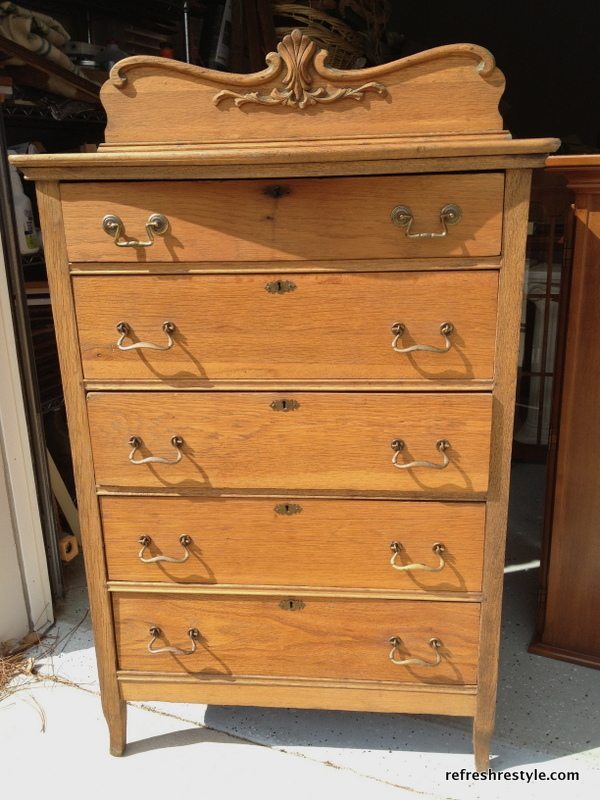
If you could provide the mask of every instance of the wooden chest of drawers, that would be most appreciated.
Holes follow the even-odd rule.
[[[530,170],[557,146],[554,140],[514,141],[502,130],[496,107],[504,82],[489,53],[472,45],[454,45],[360,72],[329,71],[313,44],[297,32],[285,38],[260,75],[233,76],[154,58],[136,57],[118,63],[102,92],[109,119],[106,144],[94,155],[17,157],[16,162],[37,184],[70,425],[103,700],[114,755],[125,747],[125,700],[151,700],[471,715],[477,766],[486,769],[493,726],[512,417]]]

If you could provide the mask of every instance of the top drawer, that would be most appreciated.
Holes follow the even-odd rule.
[[[303,261],[421,258],[457,256],[470,257],[499,255],[501,248],[504,173],[461,174],[276,180],[65,183],[61,188],[68,253],[71,262],[210,262]],[[169,221],[165,233],[157,233],[148,220],[159,213]],[[444,216],[442,210],[451,205],[459,208],[459,219]],[[114,225],[102,227],[105,216],[112,215]]]

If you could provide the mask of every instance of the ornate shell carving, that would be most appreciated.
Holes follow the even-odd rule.
[[[301,110],[316,104],[329,104],[342,99],[351,98],[357,101],[362,100],[366,92],[374,92],[380,95],[387,95],[387,89],[383,84],[373,81],[364,84],[359,87],[313,87],[313,69],[315,58],[320,51],[316,43],[302,34],[297,29],[285,36],[277,47],[279,65],[285,65],[286,72],[282,80],[283,87],[275,87],[267,94],[256,91],[251,91],[244,94],[226,90],[219,91],[213,98],[213,103],[217,105],[226,99],[231,99],[238,108],[247,103],[266,105],[281,105]]]

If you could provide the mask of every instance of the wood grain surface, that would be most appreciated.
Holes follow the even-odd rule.
[[[365,273],[336,274],[234,275],[74,277],[73,282],[84,376],[89,380],[197,381],[199,385],[220,380],[433,380],[492,379],[496,321],[497,273],[489,271],[463,272]],[[124,346],[145,340],[163,346],[168,342],[161,328],[166,319],[175,323],[174,346],[166,352],[144,348],[124,351],[115,346],[120,336],[115,325],[124,319],[131,329]],[[396,345],[402,349],[420,344],[441,348],[445,344],[439,328],[448,320],[454,325],[449,352],[441,353],[426,352],[398,353],[393,350],[392,324],[402,321],[406,330]],[[283,293],[272,291],[283,281],[292,287]]]
[[[70,261],[130,262],[227,261],[357,259],[495,255],[500,253],[504,177],[502,172],[471,174],[397,176],[243,181],[67,183],[60,187]],[[101,226],[105,214],[117,215],[123,222],[126,239],[147,240],[146,223],[153,212],[167,216],[171,227],[149,247],[117,247]],[[414,216],[413,232],[441,232],[440,210],[450,202],[459,205],[463,215],[444,238],[413,240],[406,238],[405,229],[392,223],[390,214],[397,205],[409,206]]]
[[[274,279],[288,273],[328,273],[371,272],[446,271],[484,270],[498,270],[503,262],[500,254],[496,256],[464,257],[459,258],[451,257],[429,259],[425,257],[406,259],[378,259],[374,260],[336,259],[313,261],[257,261],[253,262],[237,261],[224,262],[218,261],[193,262],[189,261],[175,262],[138,262],[134,263],[116,262],[70,262],[71,275],[157,275],[161,276],[207,274],[222,275],[251,274],[255,273],[268,274]]]
[[[458,136],[473,140],[490,139],[505,143],[508,137],[497,107],[504,88],[504,77],[487,50],[472,44],[455,44],[424,51],[392,62],[360,70],[332,70],[325,65],[327,53],[297,31],[280,41],[276,51],[266,56],[266,68],[257,73],[238,75],[146,56],[130,58],[118,63],[101,90],[101,99],[107,110],[106,148],[172,143],[184,146],[196,140],[208,144],[225,140],[231,147],[252,141],[294,140],[300,150],[304,140],[326,141],[368,134],[373,138],[394,135],[399,137]]]
[[[302,608],[295,610],[280,607],[280,598],[257,598],[205,596],[180,598],[166,595],[117,595],[113,599],[120,669],[131,670],[215,674],[223,676],[257,675],[334,678],[451,684],[474,684],[478,646],[479,605],[472,603],[442,603],[411,601],[307,598]],[[438,666],[397,666],[389,658],[391,636],[398,636],[403,640],[396,659],[411,658],[436,659],[428,640],[436,636],[442,643],[442,660]],[[150,640],[149,629],[155,624],[162,632],[153,647],[189,648],[188,628],[197,628],[201,634],[196,653],[191,655],[151,654],[146,650]]]
[[[466,43],[444,47],[364,70],[330,70],[314,45],[297,33],[283,41],[259,74],[235,75],[151,57],[133,57],[117,64],[101,93],[109,119],[103,153],[19,156],[13,161],[41,182],[38,193],[73,452],[103,704],[114,755],[125,746],[125,699],[184,701],[473,715],[476,768],[486,770],[494,722],[512,425],[530,169],[558,146],[557,139],[511,140],[497,111],[505,80],[487,50]],[[390,326],[404,322],[403,343],[440,344],[439,325],[450,320],[457,328],[450,353],[405,355],[392,352]],[[131,341],[163,342],[162,323],[173,316],[176,345],[166,353],[117,351],[115,325],[123,318],[131,327]],[[118,247],[101,227],[107,213],[122,218],[124,240],[145,240],[148,217],[165,214],[171,226],[148,247]],[[442,237],[410,239],[390,218],[395,206],[411,207],[414,233],[442,234],[440,210],[451,202],[461,207],[461,220]],[[433,562],[433,543],[446,544],[448,564],[441,573],[395,573],[389,564],[391,540],[403,545],[398,561]],[[187,563],[165,567],[140,563],[138,536],[150,535],[149,555],[182,553],[178,537],[185,532],[193,538]],[[448,468],[393,468],[392,440],[405,440],[397,461],[443,461],[435,443],[449,439]],[[402,639],[395,656],[433,660],[432,636],[443,642],[439,666],[394,665],[390,658],[390,636]],[[153,646],[190,647],[189,627],[202,632],[192,655],[147,652],[153,624],[162,629]],[[132,464],[130,458],[175,457],[171,437],[182,436],[181,460],[172,464]],[[270,297],[260,285],[268,280],[294,280],[295,292]],[[273,506],[288,502],[304,506],[296,515],[277,515]],[[132,435],[143,443],[131,453]],[[303,601],[294,611],[285,600]]]
[[[101,508],[109,580],[178,582],[218,584],[314,586],[396,589],[400,591],[479,591],[481,587],[485,509],[484,503],[429,503],[344,500],[293,500],[291,513],[284,513],[286,501],[258,498],[160,498],[102,497]],[[440,564],[432,545],[443,543],[445,567],[438,573],[421,570],[399,571],[390,566],[393,540],[403,545],[396,562],[399,567],[415,563],[434,567]],[[191,537],[190,556],[184,564],[141,562],[139,536],[146,535],[153,540],[142,556],[146,559],[162,555],[175,558],[186,556],[178,538],[184,534]]]
[[[597,337],[600,330],[600,317],[598,299],[600,251],[600,161],[597,156],[595,169],[590,163],[592,157],[586,157],[581,168],[579,158],[561,158],[556,160],[565,170],[569,185],[575,189],[575,243],[568,314],[564,373],[559,422],[554,499],[552,511],[549,555],[547,559],[546,602],[539,638],[538,652],[546,648],[549,655],[600,668],[600,627],[597,620],[600,607],[600,539],[598,525],[600,514],[600,415],[598,401],[600,394],[600,351]]]
[[[508,509],[518,350],[520,333],[525,251],[531,177],[531,172],[524,170],[507,171],[506,179],[504,240],[503,244],[504,260],[500,275],[498,317],[500,321],[496,342],[496,383],[494,395],[489,485],[486,519],[483,586],[484,598],[482,605],[480,637],[481,653],[478,671],[478,698],[473,730],[473,738],[477,770],[488,770],[491,739],[494,726],[499,662],[500,630]]]
[[[269,392],[127,393],[89,393],[88,405],[96,479],[98,485],[212,492],[227,489],[357,491],[382,491],[438,497],[467,496],[487,491],[492,397],[485,394],[438,394],[290,392],[286,394]],[[392,440],[403,439],[406,445],[397,462],[421,460],[443,463],[435,442],[446,438],[450,443],[448,467],[440,470],[423,467],[398,469],[392,465]],[[137,459],[154,456],[172,459],[177,455],[170,438],[181,435],[183,457],[178,464],[132,464],[128,459],[131,436],[139,436],[144,444],[133,456]],[[283,400],[300,404],[294,411],[274,410],[271,404]]]
[[[49,181],[122,181],[126,166],[128,180],[207,180],[241,178],[320,177],[329,176],[414,174],[435,172],[442,173],[543,167],[548,153],[558,149],[559,139],[531,140],[446,140],[425,142],[398,138],[391,140],[372,140],[354,137],[341,146],[337,142],[325,149],[320,143],[310,143],[301,148],[294,144],[280,144],[276,149],[253,143],[246,153],[221,147],[216,149],[197,147],[173,151],[164,146],[149,150],[131,148],[126,152],[115,151],[90,153],[45,154],[10,156],[10,162],[16,164],[27,179]],[[339,168],[343,159],[343,171]]]
[[[58,183],[39,183],[36,188],[40,217],[46,236],[44,251],[49,283],[64,393],[77,495],[77,506],[80,522],[90,608],[94,631],[94,639],[102,706],[110,734],[110,750],[113,755],[120,755],[124,750],[126,738],[126,705],[120,693],[116,678],[116,654],[111,603],[106,587],[106,569],[98,504],[96,493],[85,396],[82,390],[81,364],[78,351],[76,323],[68,268]]]
[[[298,681],[269,679],[264,681],[257,679],[221,679],[213,675],[157,675],[123,671],[118,674],[122,695],[129,701],[156,701],[198,703],[224,705],[342,710],[462,716],[473,716],[476,702],[476,687],[461,685],[431,685],[369,681],[360,683],[349,681],[339,682],[333,686],[331,681]]]

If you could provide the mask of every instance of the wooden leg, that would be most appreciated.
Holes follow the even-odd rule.
[[[117,697],[111,703],[108,698],[103,704],[105,717],[109,729],[110,745],[110,754],[114,756],[122,756],[126,745],[126,731],[127,709],[126,703],[121,697]]]
[[[489,761],[493,729],[486,725],[482,725],[476,716],[473,722],[473,745],[476,770],[480,772],[486,772],[490,766]]]

